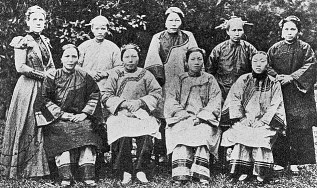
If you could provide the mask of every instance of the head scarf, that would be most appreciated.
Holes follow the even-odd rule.
[[[165,13],[166,16],[167,14],[167,16],[171,13],[178,13],[176,14],[180,15],[181,19],[182,18],[184,17],[184,13],[181,11],[182,10],[177,7],[171,7],[167,9]]]
[[[91,20],[89,24],[86,25],[102,24],[107,25],[109,24],[109,23],[108,19],[105,17],[100,15],[98,16],[97,16]]]

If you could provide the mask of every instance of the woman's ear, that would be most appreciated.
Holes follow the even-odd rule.
[[[30,25],[30,20],[26,20],[26,23],[29,28]]]

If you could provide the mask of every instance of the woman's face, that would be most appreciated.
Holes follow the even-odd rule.
[[[266,70],[268,62],[267,61],[267,56],[263,54],[257,54],[253,56],[252,61],[252,68],[254,72],[258,74],[262,73]]]
[[[282,39],[283,37],[286,41],[291,42],[298,38],[297,37],[299,32],[297,27],[295,23],[290,21],[285,23],[284,24],[282,30]]]
[[[27,24],[29,27],[29,31],[32,32],[39,33],[43,31],[45,24],[45,16],[41,13],[36,13],[36,12],[31,14],[28,21],[27,20]]]
[[[103,40],[105,37],[107,30],[107,25],[102,23],[95,23],[97,24],[93,24],[91,30],[93,33],[96,39],[101,40]]]
[[[188,62],[188,67],[190,72],[198,73],[199,72],[202,70],[203,62],[204,64],[203,55],[199,52],[193,52],[189,55]]]
[[[78,61],[78,53],[76,49],[74,48],[67,48],[63,53],[61,60],[62,64],[63,64],[63,68],[67,70],[67,71],[71,71],[74,70],[76,65]]]
[[[124,53],[122,58],[125,69],[130,70],[135,70],[137,67],[139,60],[138,52],[134,49],[127,49]]]
[[[168,32],[171,33],[176,33],[180,27],[182,23],[181,19],[177,13],[170,13],[167,18],[166,21],[165,25],[167,29]]]
[[[227,33],[230,38],[233,42],[237,42],[240,41],[241,38],[244,33],[243,24],[244,23],[240,22],[236,21],[238,22],[231,22],[228,31],[227,29]]]

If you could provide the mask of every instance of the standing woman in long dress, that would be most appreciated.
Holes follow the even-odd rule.
[[[49,40],[41,34],[45,25],[46,12],[40,6],[31,6],[26,13],[26,20],[29,30],[26,36],[18,36],[14,38],[10,44],[14,48],[15,60],[15,65],[17,72],[21,74],[18,80],[14,90],[6,122],[0,159],[1,175],[10,178],[17,178],[40,177],[50,174],[47,159],[43,147],[43,141],[42,128],[37,126],[36,117],[41,101],[41,88],[43,79],[47,76],[47,72],[55,68],[50,50]]]
[[[291,172],[298,173],[297,165],[308,164],[312,164],[316,163],[312,129],[312,126],[316,126],[317,113],[316,112],[316,105],[314,95],[314,85],[316,82],[316,60],[314,52],[309,44],[298,39],[301,29],[301,23],[299,18],[295,16],[290,16],[280,21],[280,26],[282,29],[282,36],[284,40],[276,43],[268,50],[269,66],[270,64],[269,74],[275,76],[277,80],[281,82],[284,101],[286,114],[286,120],[287,124],[286,137],[280,137],[276,142],[274,149],[273,147],[274,159],[278,165],[286,166],[289,162]]]
[[[178,75],[185,72],[186,53],[188,49],[194,47],[198,47],[194,36],[191,32],[180,29],[183,23],[184,13],[177,7],[169,7],[165,13],[166,17],[166,21],[165,24],[166,30],[160,32],[154,35],[150,44],[149,48],[145,62],[144,68],[150,71],[155,77],[159,83],[162,87],[163,95],[163,100],[165,100],[166,92],[168,92],[173,78]],[[157,111],[156,116],[162,119],[162,123],[161,127],[164,128],[165,126],[165,122],[163,114],[163,106],[164,102],[161,102]],[[163,151],[158,151],[159,154],[164,154],[164,148],[158,147]],[[165,145],[164,136],[164,129],[162,133],[163,138],[163,142],[161,146]]]

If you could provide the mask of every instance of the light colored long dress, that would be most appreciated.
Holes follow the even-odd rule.
[[[162,95],[162,89],[154,77],[149,71],[142,68],[138,68],[132,72],[127,72],[124,67],[116,67],[111,71],[104,88],[102,100],[103,104],[111,113],[110,117],[107,120],[108,143],[111,144],[113,167],[114,169],[132,173],[133,169],[132,157],[131,153],[132,147],[132,138],[136,138],[137,152],[137,157],[135,169],[139,171],[143,171],[149,163],[153,147],[152,138],[161,138],[159,131],[159,124],[152,113],[157,107],[158,103],[161,99]],[[130,100],[141,100],[143,104],[141,108],[135,112],[131,112],[130,116],[125,115],[128,113],[127,109],[121,109],[120,106],[121,103]]]
[[[165,30],[154,35],[150,44],[149,48],[145,62],[144,68],[150,71],[155,77],[157,79],[163,90],[163,101],[165,98],[166,94],[169,90],[171,84],[174,77],[178,75],[187,71],[185,65],[186,58],[186,54],[187,50],[193,47],[197,47],[196,41],[192,33],[188,31],[180,30],[176,33],[169,33]],[[159,106],[160,112],[158,112],[159,116],[163,117],[163,102]]]
[[[191,76],[187,73],[180,74],[173,81],[173,86],[167,94],[165,104],[165,115],[167,123],[166,134],[166,140],[167,152],[168,154],[172,153],[172,160],[173,164],[172,175],[175,180],[188,180],[190,176],[195,176],[201,178],[210,179],[209,166],[210,153],[214,155],[217,159],[221,132],[219,125],[221,109],[221,92],[215,78],[211,75],[202,71],[200,76]],[[197,125],[194,125],[194,120],[196,117],[200,119],[201,123]]]
[[[41,103],[41,91],[42,81],[44,78],[44,72],[54,68],[54,65],[50,51],[49,43],[48,39],[43,36],[39,36],[36,40],[29,34],[24,37],[20,36],[14,38],[10,45],[16,49],[15,65],[18,72],[22,74],[18,80],[13,93],[6,123],[4,134],[2,151],[0,161],[3,176],[10,178],[35,177],[49,175],[49,170],[47,160],[43,146],[43,139],[42,128],[37,126],[35,118],[36,112]]]
[[[230,173],[239,173],[248,174],[253,171],[253,175],[258,175],[265,176],[271,169],[273,165],[273,160],[272,147],[276,138],[277,132],[285,130],[286,126],[286,118],[280,82],[276,82],[274,78],[266,74],[261,78],[256,78],[252,73],[248,73],[241,76],[231,88],[223,107],[222,118],[223,125],[227,124],[232,125],[228,130],[223,133],[221,145],[227,147],[234,146],[230,160]],[[254,126],[258,123],[258,126]]]

